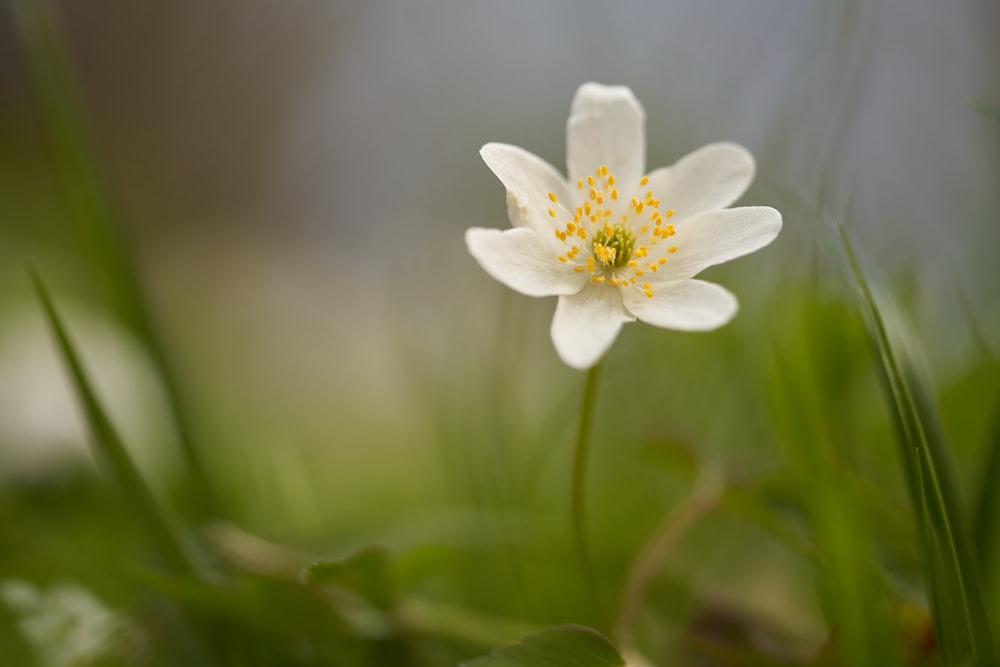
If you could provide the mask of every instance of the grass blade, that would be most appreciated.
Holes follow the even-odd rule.
[[[149,488],[145,483],[102,406],[84,369],[78,354],[44,284],[33,270],[31,276],[70,376],[90,430],[95,455],[119,486],[126,499],[135,510],[141,523],[146,527],[154,545],[166,563],[178,573],[195,576],[197,572],[195,565],[165,516],[158,507]]]
[[[939,426],[936,410],[912,363],[891,342],[887,327],[844,228],[838,225],[844,249],[860,299],[861,308],[877,353],[889,404],[900,439],[902,464],[913,508],[920,524],[936,630],[944,665],[996,665],[995,646],[969,537],[959,505],[948,449]]]
[[[65,200],[73,247],[79,249],[113,296],[116,313],[141,339],[160,378],[177,433],[182,456],[197,496],[198,512],[212,514],[217,504],[192,435],[192,428],[163,340],[150,309],[108,190],[103,183],[86,130],[85,115],[80,107],[76,83],[64,43],[58,12],[51,0],[14,1],[9,4],[50,152],[50,158]]]

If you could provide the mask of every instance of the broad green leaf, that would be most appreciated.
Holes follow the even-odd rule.
[[[608,640],[596,631],[582,626],[566,625],[547,629],[539,633],[527,636],[519,641],[496,649],[488,656],[462,663],[462,667],[622,667],[625,662]]]
[[[912,506],[922,527],[923,548],[937,635],[945,665],[994,665],[997,659],[994,641],[971,544],[959,505],[949,452],[938,423],[937,411],[913,364],[906,355],[904,348],[893,345],[885,322],[845,230],[840,226],[842,242],[859,295],[861,307],[880,362],[887,399],[897,427],[902,465]]]
[[[361,595],[381,610],[392,606],[395,598],[395,592],[390,570],[390,563],[386,552],[376,548],[366,548],[342,560],[322,561],[309,565],[304,574],[305,583],[316,585],[334,585],[349,589]]]

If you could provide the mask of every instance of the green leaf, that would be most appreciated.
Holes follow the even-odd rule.
[[[359,594],[380,609],[389,609],[395,601],[395,587],[391,577],[389,558],[385,552],[377,548],[366,548],[342,560],[322,561],[309,565],[304,574],[305,583],[318,586],[333,585],[349,589]]]
[[[462,667],[622,667],[625,662],[608,640],[596,631],[582,626],[565,625],[547,629],[539,633],[527,636],[519,641],[496,649],[488,656],[462,663]]]
[[[938,422],[937,411],[911,360],[905,354],[905,350],[892,344],[886,325],[845,230],[840,226],[843,245],[860,299],[861,307],[881,365],[887,400],[896,423],[903,469],[912,506],[920,523],[936,631],[945,665],[996,665],[995,646],[969,535],[964,524],[952,471],[950,455]]]

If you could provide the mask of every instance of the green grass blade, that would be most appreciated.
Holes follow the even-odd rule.
[[[1000,121],[1000,107],[998,107],[977,99],[970,99],[969,103],[973,108],[984,116],[993,120]]]
[[[861,308],[879,358],[888,401],[900,437],[902,464],[913,507],[920,523],[936,631],[945,665],[995,665],[997,659],[995,646],[969,537],[959,505],[949,453],[938,423],[937,412],[913,365],[901,351],[892,345],[886,325],[845,230],[840,226],[843,246],[860,299]]]
[[[1000,566],[997,562],[998,532],[997,528],[996,511],[1000,506],[1000,403],[993,410],[993,422],[986,447],[987,459],[981,479],[973,516],[973,535],[980,566],[985,580],[989,584],[996,584]]]
[[[79,356],[45,286],[38,275],[32,271],[31,276],[48,320],[69,373],[91,433],[95,455],[120,488],[126,501],[133,507],[139,520],[149,533],[151,540],[165,562],[178,573],[195,576],[197,573],[195,565],[168,521],[157,505],[149,488],[145,483],[101,404],[80,360]]]
[[[776,350],[772,382],[776,415],[781,415],[780,437],[785,443],[792,465],[792,474],[805,500],[817,551],[819,593],[827,608],[835,637],[831,647],[843,664],[889,666],[899,664],[899,656],[893,641],[885,585],[871,558],[873,529],[859,499],[861,495],[855,480],[848,473],[845,461],[850,455],[839,449],[844,434],[839,434],[829,407],[833,402],[823,394],[824,386],[812,361],[823,355],[820,349],[805,349],[795,354],[789,346]]]
[[[161,335],[147,301],[109,192],[103,182],[88,134],[70,61],[67,55],[57,9],[50,0],[8,2],[49,149],[49,156],[66,204],[72,246],[83,254],[103,286],[112,292],[116,313],[141,339],[160,377],[178,436],[178,440],[197,498],[200,512],[212,514],[216,504],[199,452],[192,435],[191,422]]]

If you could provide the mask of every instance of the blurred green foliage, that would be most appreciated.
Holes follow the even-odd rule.
[[[970,311],[964,326],[980,332],[980,345],[934,387],[920,369],[921,333],[907,324],[908,304],[884,284],[876,300],[860,267],[850,272],[830,221],[786,194],[761,187],[755,194],[785,212],[784,246],[711,271],[713,280],[736,288],[744,312],[724,330],[700,336],[629,326],[608,356],[597,392],[587,496],[595,590],[603,612],[595,621],[576,563],[568,517],[572,445],[583,378],[557,364],[545,335],[552,304],[521,299],[483,281],[468,295],[457,281],[425,276],[426,302],[388,299],[363,321],[373,342],[350,336],[303,352],[242,321],[238,304],[221,304],[201,274],[188,276],[183,302],[158,301],[100,179],[56,35],[30,11],[20,17],[33,76],[65,202],[47,201],[48,184],[29,178],[7,205],[39,225],[6,228],[2,272],[22,293],[0,303],[0,318],[10,324],[31,283],[13,258],[31,257],[50,293],[37,303],[56,333],[50,354],[65,357],[100,469],[76,459],[24,473],[12,469],[0,482],[0,656],[11,665],[456,665],[611,665],[622,653],[632,665],[989,665],[1000,604],[1000,417],[1000,374],[990,338]],[[146,352],[170,429],[148,443],[129,440],[99,379],[117,360],[97,356],[60,305],[69,302],[100,312]],[[626,628],[615,627],[632,567],[660,530],[676,536]],[[70,637],[98,609],[116,620],[102,653],[73,655]],[[429,343],[416,331],[430,302],[443,300],[462,318],[430,321]],[[176,445],[176,456],[151,465],[142,452]],[[288,381],[320,374],[312,393]],[[353,364],[324,365],[343,346]],[[65,581],[90,592],[67,598]],[[307,263],[301,251],[275,261]],[[0,444],[10,450],[35,444],[10,440]],[[599,627],[549,629],[583,621]],[[67,659],[42,645],[65,647]]]

